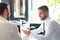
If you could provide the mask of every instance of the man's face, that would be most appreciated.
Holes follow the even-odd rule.
[[[7,14],[7,20],[9,20],[10,16],[10,9],[8,9]]]
[[[47,19],[46,18],[46,17],[48,13],[47,12],[42,10],[41,8],[39,11],[38,9],[39,16],[41,20]]]
[[[5,17],[8,21],[10,17],[10,9],[5,9],[4,12]]]

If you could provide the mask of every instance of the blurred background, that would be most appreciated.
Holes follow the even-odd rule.
[[[15,23],[19,26],[21,22],[23,22],[23,24],[28,23],[26,22],[30,23],[35,24],[40,24],[41,22],[39,18],[37,10],[38,8],[39,7],[43,5],[47,5],[49,8],[49,15],[52,19],[56,20],[60,25],[60,0],[0,0],[0,2],[5,2],[10,4],[10,9],[11,13],[10,20],[11,21]],[[19,28],[20,28],[21,27],[19,27]]]
[[[19,21],[20,19],[31,22],[32,23],[40,23],[40,20],[38,16],[37,8],[43,5],[47,5],[49,8],[49,13],[50,17],[57,21],[59,24],[60,22],[60,0],[0,0],[0,2],[6,2],[10,4],[11,14],[11,15],[10,19],[14,21]],[[37,20],[38,20],[38,21],[37,22]]]

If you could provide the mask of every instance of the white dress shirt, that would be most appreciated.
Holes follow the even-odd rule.
[[[32,30],[30,35],[29,36],[29,40],[60,40],[60,30],[59,32],[60,28],[60,27],[59,27],[57,22],[48,17],[47,19],[43,20],[43,21],[41,24],[41,25],[38,29]],[[38,33],[43,32],[44,32],[43,29],[43,24],[42,24],[44,21],[45,25],[45,35],[38,35]]]
[[[18,34],[18,30],[16,25],[13,23],[8,21],[4,18],[0,16],[0,40],[21,40],[21,38]]]

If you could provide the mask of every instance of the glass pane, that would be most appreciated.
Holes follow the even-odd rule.
[[[25,1],[27,0],[14,0],[14,17],[17,18],[25,18]]]

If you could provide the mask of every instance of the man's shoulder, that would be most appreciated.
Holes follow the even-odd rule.
[[[13,25],[17,25],[16,24],[10,21],[6,22]]]
[[[10,21],[5,22],[9,25],[14,26],[18,26],[16,24]]]
[[[51,18],[50,17],[49,23],[57,23],[57,21]]]
[[[57,21],[56,21],[52,19],[50,19],[49,24],[52,25],[58,25]]]
[[[14,25],[16,24],[12,22],[4,19],[5,20],[1,19],[0,18],[0,23],[5,24],[9,24]]]
[[[16,24],[10,21],[6,20],[7,21],[3,21],[1,22],[0,20],[0,23],[6,26],[8,26],[12,27],[16,26]]]

